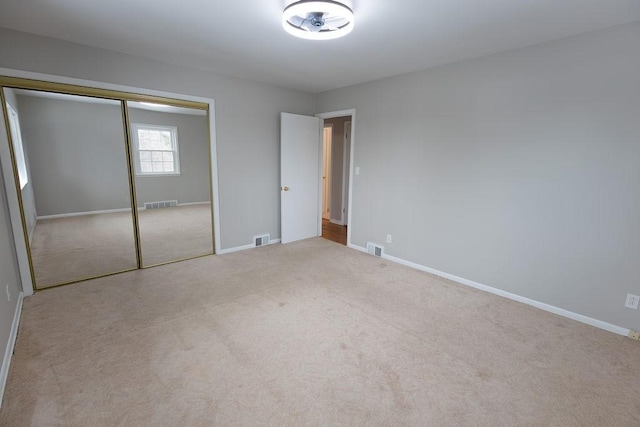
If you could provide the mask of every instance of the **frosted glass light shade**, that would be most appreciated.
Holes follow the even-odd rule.
[[[297,37],[312,40],[328,40],[338,38],[347,35],[353,30],[354,24],[354,16],[352,10],[344,4],[331,0],[301,0],[286,7],[283,12],[282,19],[282,27],[289,33]]]

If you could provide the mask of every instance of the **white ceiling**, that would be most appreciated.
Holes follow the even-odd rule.
[[[290,0],[0,0],[0,26],[167,62],[313,92],[319,92],[500,51],[520,47],[625,23],[640,20],[640,0],[360,0],[344,1],[354,9],[355,30],[345,38],[327,41],[311,41],[294,38],[281,28],[281,12]]]

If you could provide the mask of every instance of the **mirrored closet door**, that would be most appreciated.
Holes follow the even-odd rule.
[[[210,174],[210,144],[207,112],[200,109],[178,107],[162,104],[127,101],[135,175],[135,184],[140,235],[142,263],[144,267],[213,253],[213,239]]]
[[[209,104],[205,103],[0,76],[0,85],[9,139],[10,157],[34,286],[36,290],[206,255],[214,254],[212,191],[211,143],[209,121]]]
[[[137,268],[137,262],[134,227],[131,205],[126,141],[120,101],[32,90],[4,88],[4,93],[15,160],[19,177],[24,219],[27,228],[35,287],[40,289]]]

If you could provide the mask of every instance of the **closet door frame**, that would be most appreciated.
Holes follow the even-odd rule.
[[[220,235],[216,141],[214,103],[212,99],[103,83],[0,68],[0,88],[36,90],[114,100],[119,101],[121,106],[130,188],[130,196],[136,248],[137,267],[142,268],[139,222],[138,221],[135,185],[135,172],[127,101],[148,102],[202,110],[206,111],[209,135],[209,179],[212,225],[213,254],[218,253],[220,249]],[[2,103],[2,118],[6,127],[12,171],[4,171],[6,187],[13,186],[15,190],[8,193],[11,215],[11,219],[21,275],[22,286],[25,296],[39,290],[36,286],[22,198],[9,126],[8,114],[3,90],[0,99]],[[93,277],[91,279],[121,273],[114,272]],[[166,263],[183,261],[180,259]],[[73,281],[62,285],[77,283]],[[20,228],[23,233],[16,233]],[[18,244],[20,239],[25,244]],[[13,183],[9,178],[13,175]],[[15,194],[15,198],[10,195]]]

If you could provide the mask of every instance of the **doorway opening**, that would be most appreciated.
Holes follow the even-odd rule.
[[[322,230],[321,237],[345,245],[347,244],[348,223],[349,177],[349,171],[351,147],[351,130],[352,116],[347,116],[324,118],[323,133],[322,180],[321,184],[322,190]]]

